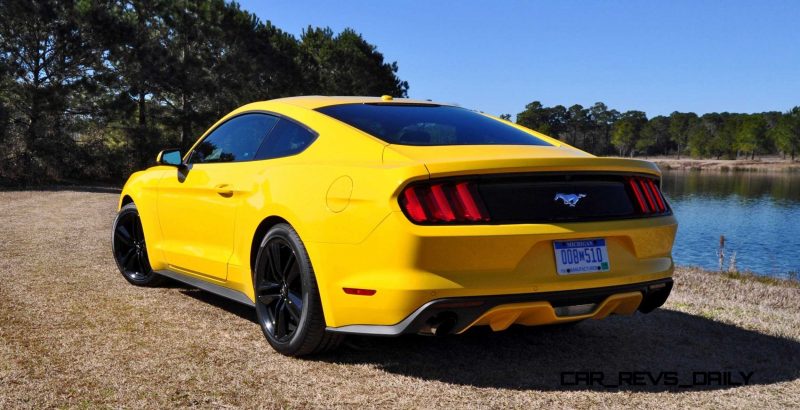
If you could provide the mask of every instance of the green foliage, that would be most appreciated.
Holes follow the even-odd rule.
[[[800,152],[800,107],[795,107],[789,112],[780,118],[776,126],[769,131],[770,136],[774,141],[779,150],[786,154],[790,155],[793,161]]]
[[[646,155],[663,152],[667,149],[670,139],[670,134],[669,130],[670,126],[669,118],[664,116],[657,116],[646,122],[642,129],[641,135],[635,146],[637,151],[641,154]]]
[[[616,122],[613,128],[612,135],[612,144],[619,149],[619,156],[624,156],[630,151],[632,156],[633,154],[631,149],[634,144],[636,139],[636,134],[634,124],[628,120],[621,120]]]
[[[591,121],[588,132],[583,145],[588,148],[589,147],[596,152],[605,153],[611,149],[611,135],[614,123],[619,119],[620,113],[616,110],[609,110],[607,106],[601,102],[597,102],[589,109]]]
[[[766,140],[767,123],[764,117],[759,115],[751,115],[741,118],[736,133],[735,146],[737,150],[746,154],[750,153],[753,158],[762,145],[762,141]]]
[[[333,95],[378,95],[387,94],[399,97],[407,97],[408,83],[400,80],[395,75],[398,69],[397,63],[385,63],[383,55],[377,51],[376,47],[365,41],[361,35],[349,28],[337,35],[329,28],[317,28],[309,27],[302,33],[300,47],[304,56],[304,72],[308,73],[306,80],[316,88],[320,94]]]
[[[240,8],[239,4],[218,0],[194,0],[178,2],[167,0],[3,0],[0,4],[0,141],[4,148],[0,157],[0,184],[27,184],[88,179],[116,182],[151,162],[159,148],[179,146],[185,149],[219,117],[244,103],[292,95],[321,94],[407,96],[408,84],[397,77],[398,64],[386,62],[379,51],[351,28],[337,34],[333,30],[309,27],[299,40]]]
[[[638,142],[641,138],[643,128],[647,123],[647,119],[645,113],[640,111],[627,111],[621,115],[620,119],[615,122],[612,133],[612,143],[619,151],[620,156],[628,155],[633,156],[636,151],[636,147]]]
[[[709,113],[699,117],[694,113],[674,112],[668,116],[657,116],[648,120],[644,112],[638,111],[629,111],[622,114],[599,102],[588,109],[576,104],[567,109],[562,106],[545,107],[537,100],[526,106],[524,111],[517,114],[517,123],[555,137],[579,148],[597,155],[676,155],[680,157],[688,152],[695,157],[734,158],[746,157],[753,158],[757,155],[783,153],[794,158],[800,151],[800,106],[787,113],[771,112],[753,114]]]
[[[518,114],[516,119],[519,124],[546,134],[559,137],[566,128],[567,109],[560,105],[555,107],[549,108],[544,107],[539,101],[534,101],[526,106],[525,111]]]
[[[671,143],[674,145],[676,155],[680,157],[688,144],[690,134],[699,121],[697,115],[693,113],[685,113],[673,112],[669,118],[669,126],[668,130]]]

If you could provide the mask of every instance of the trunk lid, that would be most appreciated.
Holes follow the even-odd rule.
[[[657,166],[649,161],[621,158],[596,157],[580,150],[566,146],[477,145],[445,146],[413,146],[389,144],[384,149],[383,162],[387,164],[422,163],[426,166],[432,178],[460,175],[469,175],[503,173],[553,172],[611,172],[648,174],[660,177],[660,172]]]

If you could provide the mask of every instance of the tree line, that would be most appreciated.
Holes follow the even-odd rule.
[[[669,155],[724,159],[753,158],[758,155],[778,155],[789,156],[793,161],[800,152],[800,106],[785,112],[768,112],[752,114],[722,113],[711,113],[703,114],[674,112],[667,116],[660,115],[648,119],[643,111],[620,112],[609,108],[601,101],[587,108],[577,104],[567,108],[561,105],[546,108],[537,100],[526,106],[524,111],[517,114],[516,123],[558,138],[572,145],[596,155],[642,156],[659,155]]]
[[[407,96],[408,84],[397,77],[398,64],[385,61],[382,53],[351,28],[335,34],[330,28],[307,27],[298,38],[240,8],[239,4],[216,0],[3,0],[0,4],[0,148],[0,184],[32,184],[56,181],[85,180],[118,182],[152,161],[159,148],[190,146],[202,132],[224,114],[244,103],[294,95],[382,95]]]
[[[231,2],[217,0],[1,0],[0,9],[0,186],[86,180],[120,183],[133,171],[149,165],[161,147],[189,147],[204,130],[232,109],[248,102],[297,95],[408,95],[409,84],[399,78],[397,62],[387,62],[377,48],[351,28],[335,34],[330,28],[308,27],[296,38]],[[618,112],[599,102],[585,109],[582,105],[545,107],[535,100],[517,115],[516,122],[563,140],[596,155],[667,155],[727,158],[779,153],[794,158],[800,151],[800,106],[786,112],[751,114],[712,113],[699,116],[691,112],[649,118],[641,111]]]

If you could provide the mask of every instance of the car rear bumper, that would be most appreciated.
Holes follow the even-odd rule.
[[[389,215],[364,241],[356,244],[308,243],[307,247],[315,268],[327,325],[330,330],[355,333],[394,334],[405,332],[411,317],[445,301],[467,298],[471,301],[484,300],[484,304],[474,307],[478,314],[461,314],[455,333],[473,325],[487,325],[501,329],[501,318],[520,313],[511,323],[542,324],[593,317],[599,318],[606,315],[600,309],[567,319],[546,305],[552,295],[580,294],[598,289],[617,289],[604,297],[629,292],[623,289],[633,289],[644,295],[639,287],[652,282],[670,280],[674,268],[671,250],[677,225],[673,216],[627,220],[562,224],[535,224],[476,226],[419,226],[410,224],[400,212]],[[580,274],[561,275],[556,272],[553,240],[606,238],[611,271]],[[622,313],[635,311],[639,304],[634,295],[607,313]],[[345,288],[370,290],[371,295],[346,294]],[[501,314],[499,307],[521,303],[527,305],[503,310],[510,315]],[[425,331],[415,324],[409,332]]]
[[[347,334],[360,334],[386,336],[415,333],[439,335],[453,333],[461,333],[476,325],[488,325],[495,331],[504,330],[512,324],[533,325],[553,324],[588,319],[601,319],[613,314],[629,315],[638,310],[647,313],[661,306],[667,300],[673,285],[672,278],[628,285],[568,291],[436,299],[423,305],[402,321],[394,325],[349,325],[336,328],[328,327],[328,331]]]
[[[373,325],[352,325],[335,328],[327,327],[329,332],[383,336],[395,336],[408,333],[437,334],[461,333],[474,326],[487,325],[495,331],[504,330],[514,323],[531,326],[560,323],[588,319],[602,319],[612,314],[631,315],[637,310],[647,313],[663,305],[672,290],[672,278],[630,285],[572,291],[438,299],[426,303],[398,324],[389,326]]]

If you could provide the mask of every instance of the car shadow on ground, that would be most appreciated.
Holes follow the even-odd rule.
[[[612,317],[602,321],[586,321],[572,327],[513,327],[503,332],[494,333],[484,327],[471,330],[462,335],[437,337],[411,335],[393,338],[350,336],[342,347],[333,352],[306,359],[339,364],[367,364],[391,373],[422,379],[470,386],[526,390],[660,391],[685,391],[734,388],[749,375],[748,384],[772,384],[800,379],[800,343],[794,340],[772,336],[697,316],[667,309],[660,309],[647,315],[639,314],[629,317]],[[205,292],[186,290],[181,292],[226,310],[245,320],[256,322],[253,309]]]

